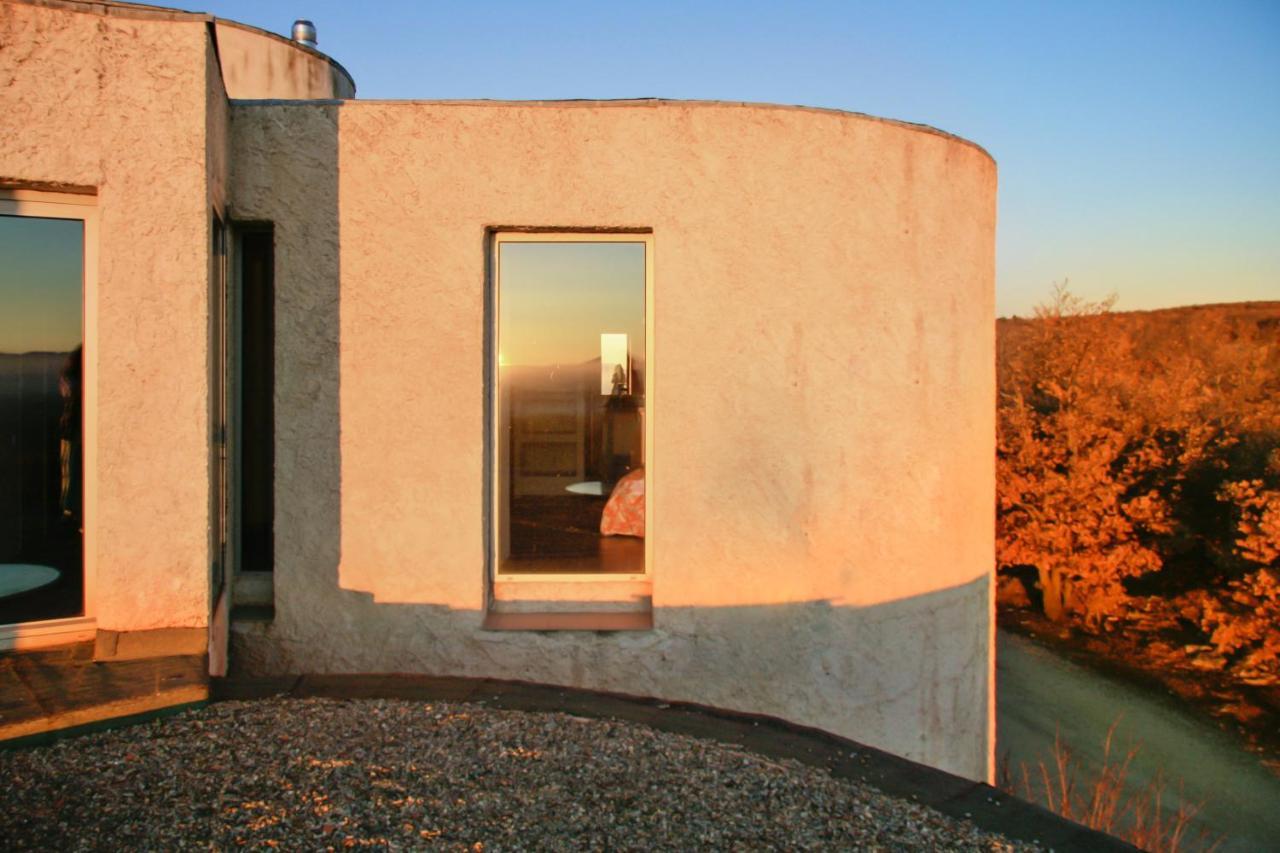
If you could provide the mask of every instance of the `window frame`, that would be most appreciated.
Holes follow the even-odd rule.
[[[489,498],[487,504],[486,559],[489,600],[493,599],[494,583],[551,585],[572,584],[585,591],[584,585],[592,584],[603,589],[623,586],[650,585],[653,573],[653,549],[651,545],[655,464],[654,435],[656,388],[654,365],[654,236],[651,229],[607,229],[502,227],[488,229],[487,320],[488,344],[485,348],[487,386],[485,392],[487,432],[485,491]],[[500,573],[499,564],[503,493],[498,484],[501,470],[500,411],[498,349],[500,340],[501,248],[504,243],[642,243],[645,248],[645,418],[643,435],[645,467],[645,528],[644,571],[640,573]]]
[[[37,620],[0,625],[0,650],[20,650],[92,639],[96,636],[96,608],[98,517],[98,343],[98,252],[99,240],[97,195],[90,193],[61,193],[36,190],[0,188],[0,214],[10,216],[78,220],[82,222],[83,279],[82,284],[82,328],[84,357],[82,371],[82,430],[83,592],[82,615],[48,620]]]

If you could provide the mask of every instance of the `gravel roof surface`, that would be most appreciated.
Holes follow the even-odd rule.
[[[0,752],[0,845],[10,849],[90,850],[264,847],[313,850],[367,847],[497,850],[758,848],[1028,850],[1039,849],[979,830],[973,825],[789,760],[777,762],[724,744],[656,731],[641,725],[547,713],[495,710],[479,704],[380,700],[272,699],[221,703],[152,722],[27,749]]]

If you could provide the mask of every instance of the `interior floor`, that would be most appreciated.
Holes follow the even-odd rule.
[[[562,496],[527,496],[513,498],[511,502],[510,555],[501,568],[501,573],[616,573],[639,574],[644,572],[644,539],[630,536],[604,536],[600,534],[600,522],[607,499],[601,496],[566,495]]]

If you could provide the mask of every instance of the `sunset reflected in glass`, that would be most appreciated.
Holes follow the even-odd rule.
[[[83,223],[78,220],[0,215],[0,625],[73,616],[82,612],[82,385]]]
[[[500,237],[497,251],[498,377],[497,423],[498,563],[500,573],[644,573],[644,475],[646,243],[627,241],[503,241]]]

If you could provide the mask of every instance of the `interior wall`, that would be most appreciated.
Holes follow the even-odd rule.
[[[275,221],[277,238],[277,493],[275,622],[237,635],[234,660],[246,671],[411,671],[518,678],[683,699],[772,714],[837,732],[976,779],[990,771],[994,388],[994,163],[979,147],[935,131],[845,113],[732,104],[651,102],[245,104],[233,106],[233,206],[240,217]],[[485,244],[487,229],[503,226],[652,227],[655,265],[648,546],[654,550],[654,631],[616,634],[481,631],[485,584]]]

